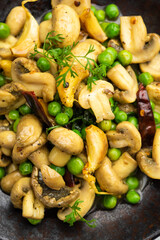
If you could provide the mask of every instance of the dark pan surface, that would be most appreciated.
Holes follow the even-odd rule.
[[[68,240],[70,239],[79,240],[83,239],[88,240],[102,239],[111,240],[148,240],[153,239],[160,234],[160,181],[149,181],[143,192],[143,198],[141,203],[135,206],[132,206],[125,203],[120,204],[112,211],[108,211],[98,210],[91,213],[87,218],[90,219],[94,218],[97,219],[97,227],[93,229],[88,227],[83,222],[77,222],[74,227],[69,227],[68,225],[61,222],[56,218],[56,211],[54,210],[47,211],[45,218],[41,224],[36,226],[32,226],[25,219],[21,217],[21,211],[14,209],[8,196],[0,191],[0,240],[61,240],[63,239]],[[142,15],[147,26],[149,32],[156,32],[160,34],[160,0],[133,0],[109,1],[101,0],[99,1],[93,1],[102,5],[112,3],[118,4],[124,16],[125,15]],[[38,18],[43,13],[51,8],[49,0],[39,0],[39,3],[26,4],[31,10],[34,16]],[[13,6],[20,4],[21,0],[0,0],[0,21],[3,21],[10,10]]]

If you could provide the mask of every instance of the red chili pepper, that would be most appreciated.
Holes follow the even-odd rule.
[[[74,177],[68,170],[69,169],[66,169],[65,174],[63,177],[65,182],[68,187],[74,187],[75,184]]]
[[[139,89],[137,93],[138,114],[139,127],[139,131],[141,135],[142,139],[142,146],[144,147],[148,147],[153,145],[153,141],[156,129],[155,122],[154,118],[153,113],[148,95],[148,94],[145,87],[144,88],[143,84],[139,84]]]

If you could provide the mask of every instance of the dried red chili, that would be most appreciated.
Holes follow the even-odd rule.
[[[75,184],[74,177],[68,170],[69,169],[66,169],[65,174],[63,177],[66,184],[66,186],[70,187],[74,187]]]
[[[144,147],[148,147],[153,145],[153,141],[156,129],[155,122],[148,94],[145,87],[144,88],[143,84],[139,84],[139,89],[137,93],[137,98],[138,112],[139,130],[140,133],[142,138],[142,146]]]

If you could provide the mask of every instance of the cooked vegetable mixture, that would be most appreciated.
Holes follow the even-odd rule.
[[[87,221],[84,217],[92,207],[98,194],[104,209],[113,209],[121,201],[126,201],[131,204],[138,204],[141,200],[140,188],[142,172],[150,178],[160,179],[160,59],[159,51],[160,47],[159,35],[155,33],[148,34],[145,24],[141,16],[120,16],[120,24],[114,21],[119,17],[119,8],[114,4],[110,4],[100,10],[93,6],[89,0],[70,1],[66,0],[51,0],[53,10],[43,15],[40,25],[25,6],[26,2],[33,2],[37,0],[22,1],[22,6],[18,6],[12,9],[8,15],[5,23],[0,22],[0,170],[1,188],[5,193],[10,194],[12,204],[16,208],[22,209],[22,216],[34,225],[40,223],[45,214],[45,209],[58,208],[57,217],[71,226],[77,221],[82,221],[92,228],[96,226],[95,218]]]

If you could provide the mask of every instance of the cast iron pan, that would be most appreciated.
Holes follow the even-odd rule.
[[[88,240],[145,240],[153,239],[160,235],[160,181],[153,180],[149,180],[142,193],[142,200],[140,204],[133,206],[129,205],[124,202],[118,205],[115,209],[111,211],[97,210],[90,213],[87,217],[87,219],[97,218],[97,227],[93,229],[81,222],[77,222],[74,227],[70,227],[57,219],[55,209],[46,211],[45,218],[40,225],[34,226],[30,225],[25,219],[21,217],[21,211],[13,208],[9,196],[0,191],[0,240],[61,240],[63,239],[68,240],[70,239],[79,240],[83,239]],[[117,4],[120,8],[123,15],[142,15],[148,29],[148,32],[155,32],[160,34],[160,0],[132,0],[112,1],[98,0],[93,2],[103,5],[111,3]],[[27,4],[33,15],[37,18],[41,16],[45,11],[51,9],[50,0],[39,0],[38,3]],[[21,0],[0,0],[0,21],[4,21],[9,11],[16,5],[20,5]]]

